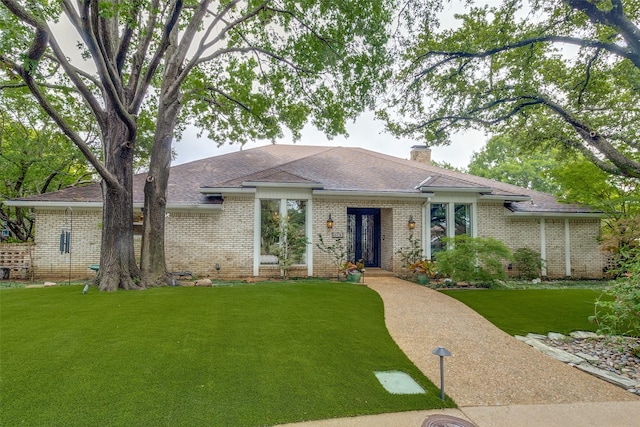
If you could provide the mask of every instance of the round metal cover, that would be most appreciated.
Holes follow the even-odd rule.
[[[475,425],[468,421],[456,417],[445,415],[436,414],[428,417],[423,423],[421,427],[476,427]]]

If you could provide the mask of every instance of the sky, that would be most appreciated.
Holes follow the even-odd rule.
[[[300,139],[296,144],[303,145],[357,147],[366,149],[406,159],[410,157],[410,148],[415,145],[424,145],[426,141],[415,139],[398,139],[385,132],[383,123],[375,120],[373,112],[363,114],[353,123],[347,124],[348,137],[337,137],[331,140],[310,125],[305,128]],[[432,147],[432,160],[441,163],[446,163],[461,169],[467,167],[473,153],[480,151],[489,138],[484,132],[476,131],[468,131],[452,136],[450,146]],[[239,144],[230,145],[226,143],[218,148],[216,142],[203,137],[197,138],[197,128],[187,128],[181,140],[174,141],[173,148],[177,156],[171,165],[181,164],[200,159],[237,151],[241,149]],[[458,25],[452,14],[464,10],[463,1],[458,0],[448,3],[440,17],[443,27],[451,28]],[[242,149],[248,149],[271,144],[267,141],[245,143]],[[275,142],[279,144],[293,144],[292,137],[285,137]],[[501,0],[486,0],[485,3],[492,5],[498,4]]]
[[[425,145],[424,141],[413,139],[398,139],[385,132],[383,123],[375,120],[372,113],[365,113],[354,122],[347,125],[348,137],[337,137],[330,140],[321,132],[309,125],[303,130],[301,139],[294,144],[302,145],[357,147],[409,160],[410,148],[415,145]],[[242,148],[239,144],[218,146],[216,142],[203,137],[197,138],[197,129],[189,127],[185,131],[181,140],[174,141],[173,148],[177,155],[171,165],[176,165],[205,158],[238,151]],[[468,165],[470,158],[473,153],[481,150],[488,138],[483,132],[475,131],[470,131],[453,136],[451,145],[442,147],[432,147],[432,160],[441,163],[448,163],[457,168],[464,168]],[[243,150],[271,144],[267,141],[244,143]],[[290,144],[294,143],[291,137],[285,137],[275,143],[280,144]]]

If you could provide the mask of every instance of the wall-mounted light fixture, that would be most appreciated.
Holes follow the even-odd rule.
[[[415,229],[416,223],[412,216],[413,215],[411,215],[408,222],[408,226],[410,230],[411,230]]]
[[[334,222],[331,217],[331,215],[330,213],[327,221],[326,224],[329,229],[333,228]]]

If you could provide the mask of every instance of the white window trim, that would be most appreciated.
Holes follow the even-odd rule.
[[[455,227],[450,227],[451,218],[455,218],[455,204],[462,205],[462,204],[469,205],[470,217],[471,237],[477,237],[477,210],[475,201],[461,200],[452,201],[449,200],[445,201],[431,201],[423,205],[423,252],[428,259],[432,259],[431,244],[431,220],[430,213],[432,204],[446,204],[447,238],[455,238]]]
[[[307,276],[313,276],[313,252],[312,235],[313,231],[312,222],[312,218],[313,206],[310,192],[292,191],[284,191],[281,189],[258,189],[255,200],[254,207],[254,239],[253,262],[253,276],[258,278],[261,265],[260,261],[261,237],[261,202],[263,199],[280,200],[280,214],[283,218],[287,213],[287,200],[302,200],[306,202],[305,217],[305,232],[309,242],[307,246],[305,264],[296,264],[296,266],[307,266]]]

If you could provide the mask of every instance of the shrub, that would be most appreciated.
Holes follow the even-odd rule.
[[[595,304],[595,315],[589,319],[595,321],[599,327],[599,333],[614,335],[640,335],[640,258],[636,255],[640,254],[640,249],[634,249],[624,258],[628,260],[622,264],[619,277],[603,292],[603,296],[608,295],[613,299],[599,297]]]
[[[542,260],[539,252],[528,248],[518,248],[513,254],[516,269],[519,277],[527,279],[532,279],[540,277],[544,260]]]
[[[451,239],[445,239],[445,244],[453,248],[437,253],[436,258],[439,272],[455,281],[479,282],[492,283],[500,279],[505,279],[506,275],[503,265],[503,260],[513,260],[512,252],[501,242],[492,238],[472,238],[465,235],[461,235]]]

